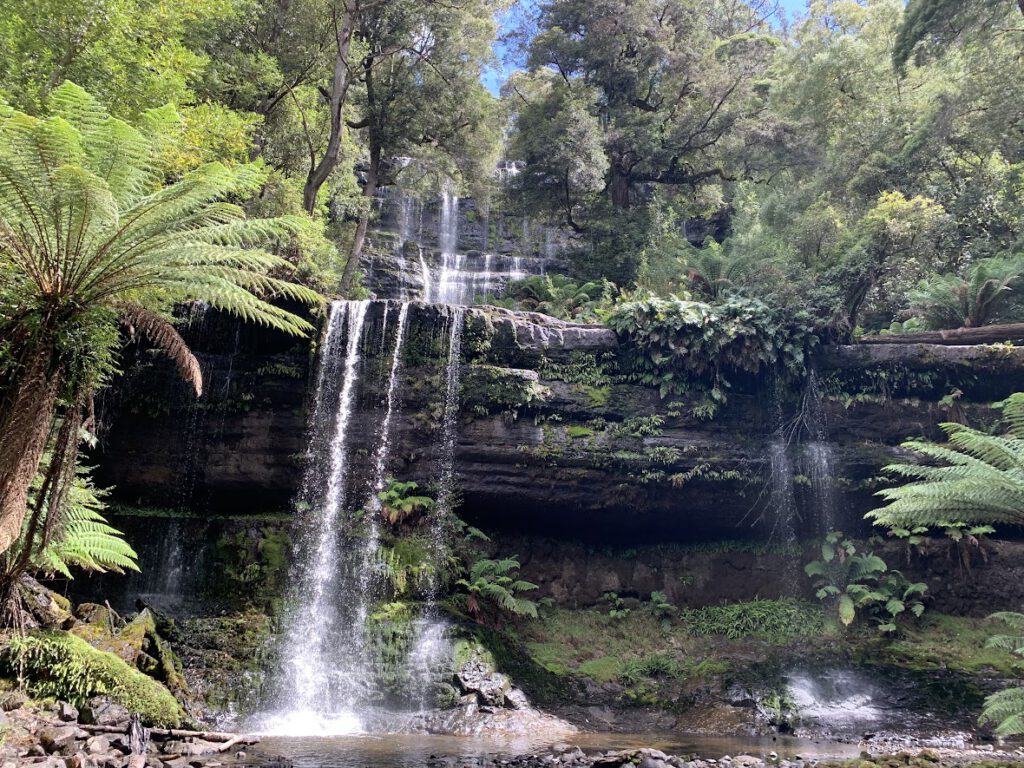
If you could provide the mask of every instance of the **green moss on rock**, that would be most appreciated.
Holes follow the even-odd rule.
[[[181,711],[177,701],[166,687],[132,667],[113,653],[99,650],[81,638],[67,632],[51,630],[37,630],[22,637],[9,637],[0,651],[0,667],[10,674],[20,675],[26,688],[33,696],[58,698],[80,705],[93,696],[105,695],[134,713],[138,713],[145,724],[160,727],[178,727],[181,722]]]

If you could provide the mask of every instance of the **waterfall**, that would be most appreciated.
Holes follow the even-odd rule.
[[[876,700],[877,692],[874,685],[862,675],[851,669],[837,668],[814,672],[804,670],[787,675],[787,689],[799,720],[828,728],[835,733],[868,726],[883,718],[883,712]]]
[[[414,197],[402,191],[399,197],[399,206],[397,226],[398,226],[398,247],[400,251],[404,246],[412,237],[413,225],[413,211]]]
[[[399,312],[398,323],[387,389],[385,415],[382,423],[378,445],[374,461],[374,485],[369,507],[375,512],[380,508],[377,494],[383,491],[387,476],[387,462],[390,455],[390,431],[394,413],[398,386],[402,352],[408,319],[409,303],[403,301]]]
[[[422,252],[419,265],[420,280],[423,285],[422,299],[428,303],[433,302],[451,305],[470,305],[480,296],[487,294],[500,294],[508,282],[525,277],[528,273],[524,267],[524,261],[520,256],[512,259],[502,256],[496,257],[493,253],[473,251],[466,253],[459,252],[459,231],[460,201],[447,184],[441,193],[437,238],[439,253],[432,269]],[[484,249],[487,244],[485,223]]]
[[[351,533],[352,521],[346,514],[347,484],[350,466],[348,441],[359,374],[367,301],[351,301],[332,304],[317,378],[310,444],[311,453],[301,495],[305,506],[301,521],[301,540],[295,567],[294,606],[288,619],[283,649],[278,711],[267,722],[264,730],[291,735],[358,732],[362,725],[354,711],[369,683],[364,632],[368,597],[363,590],[351,589],[354,574],[365,571],[366,551],[342,553],[340,537]],[[340,391],[335,387],[340,372]],[[344,355],[338,354],[344,343]]]
[[[442,256],[456,254],[458,247],[458,233],[459,199],[446,184],[442,192],[440,226],[438,242]]]
[[[394,303],[385,303],[377,330],[367,317],[372,301],[351,301],[332,304],[316,376],[307,468],[300,497],[301,530],[294,569],[291,609],[285,620],[274,710],[257,720],[255,728],[265,733],[291,736],[352,734],[371,729],[402,727],[403,718],[376,709],[385,692],[375,660],[376,626],[370,614],[385,593],[380,562],[381,528],[379,494],[385,487],[392,458],[392,433],[399,410],[403,351],[409,331],[410,302],[401,302],[394,320]],[[441,490],[430,534],[429,553],[433,567],[422,614],[412,622],[403,670],[405,706],[425,710],[432,702],[438,674],[452,654],[448,628],[436,606],[438,583],[436,576],[447,555],[447,518],[454,492],[454,451],[459,403],[463,309],[456,306],[449,314],[443,418],[439,447]],[[356,403],[378,388],[385,393],[371,438],[374,447],[367,460],[370,473],[366,487],[358,485],[350,464],[368,437],[357,432],[365,427],[364,414],[356,422]],[[367,381],[368,371],[381,370],[380,383]],[[390,365],[379,368],[369,360],[385,360],[390,352]]]
[[[773,541],[787,545],[795,544],[797,540],[799,519],[793,482],[794,474],[794,466],[790,454],[789,445],[791,436],[784,421],[782,400],[783,386],[781,381],[776,381],[772,389],[771,402],[771,411],[773,432],[768,445],[769,473],[768,484],[768,499],[771,530],[770,534]]]
[[[412,647],[407,660],[406,671],[410,684],[410,697],[422,710],[427,708],[431,691],[443,661],[451,656],[451,644],[447,634],[448,626],[437,610],[437,576],[447,556],[448,536],[455,491],[455,444],[457,439],[459,400],[461,381],[461,350],[465,311],[461,306],[452,306],[450,319],[442,432],[439,489],[434,512],[435,520],[431,528],[430,553],[433,566],[430,570],[427,598],[421,617],[415,622]]]
[[[802,414],[804,427],[809,439],[803,446],[803,460],[810,483],[811,499],[816,519],[823,534],[836,530],[839,524],[837,517],[837,496],[834,480],[835,459],[833,446],[829,439],[827,416],[824,393],[816,370],[812,368],[809,373],[804,395]]]
[[[458,426],[457,421],[461,380],[461,356],[462,336],[465,314],[464,307],[453,305],[449,329],[448,358],[446,369],[446,390],[442,430],[442,449],[439,493],[437,503],[438,515],[442,520],[451,512],[454,493],[454,480],[455,444],[457,437]]]
[[[422,301],[429,303],[432,301],[432,294],[431,290],[432,284],[432,278],[430,270],[421,251],[419,258],[419,262],[421,277],[423,285],[423,290]]]

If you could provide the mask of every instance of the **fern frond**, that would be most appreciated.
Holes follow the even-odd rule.
[[[197,398],[203,394],[203,379],[199,362],[175,328],[166,320],[155,313],[133,303],[125,302],[116,305],[125,324],[129,326],[130,332],[140,332],[173,360],[181,377],[193,386]]]

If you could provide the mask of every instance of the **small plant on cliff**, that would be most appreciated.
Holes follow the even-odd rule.
[[[987,697],[979,721],[983,723],[992,723],[995,727],[995,733],[998,737],[1003,738],[1024,734],[1024,687],[1016,687],[1002,690]],[[1024,614],[1013,612],[998,612],[988,618],[1003,622],[1013,634],[998,634],[989,638],[985,646],[1009,651],[1017,655],[1024,656]]]
[[[651,593],[648,608],[652,614],[666,625],[678,612],[678,608],[672,604],[666,595],[660,591],[655,591]]]
[[[378,494],[381,515],[392,526],[398,525],[417,516],[425,514],[431,510],[435,504],[431,497],[414,494],[419,485],[413,481],[402,482],[388,477],[386,489]]]
[[[882,558],[872,553],[859,553],[854,542],[845,538],[841,532],[830,532],[822,544],[822,560],[813,561],[805,566],[806,573],[814,582],[817,597],[828,604],[833,604],[843,625],[851,625],[859,612],[876,622],[880,631],[886,634],[896,632],[898,619],[908,612],[919,618],[925,609],[922,598],[927,589],[924,583],[910,583],[898,570],[890,570]]]
[[[473,563],[466,577],[459,580],[455,583],[465,591],[455,597],[473,619],[489,626],[499,627],[506,616],[525,616],[537,619],[537,603],[518,594],[538,589],[537,585],[517,578],[516,573],[520,567],[518,559],[513,557],[499,560],[481,559]]]
[[[616,619],[623,619],[627,617],[631,611],[625,604],[625,600],[619,596],[617,592],[605,592],[602,597],[610,606],[608,613],[609,617]]]
[[[1016,393],[996,406],[1002,410],[1004,433],[992,434],[957,423],[940,424],[948,439],[948,443],[940,444],[919,440],[909,441],[903,444],[930,463],[891,464],[884,471],[892,477],[907,480],[905,484],[877,492],[889,504],[868,513],[867,517],[880,526],[910,530],[917,528],[945,528],[951,526],[988,526],[999,524],[1019,525],[1024,522],[1024,393]]]

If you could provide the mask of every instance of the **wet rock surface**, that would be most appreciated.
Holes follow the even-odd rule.
[[[694,755],[684,756],[670,755],[656,749],[648,748],[610,751],[588,754],[578,747],[536,754],[512,756],[459,757],[435,756],[426,763],[431,768],[546,768],[554,766],[570,766],[578,768],[805,768],[812,766],[871,768],[942,768],[980,763],[991,765],[1002,764],[1019,764],[1024,761],[1024,753],[1020,750],[1001,750],[990,746],[983,749],[966,750],[930,749],[914,753],[906,751],[890,755],[864,752],[859,759],[839,760],[824,758],[803,758],[783,759],[773,752],[764,756],[742,754],[717,758],[704,758]]]
[[[770,399],[739,382],[713,420],[694,416],[699,398],[662,399],[657,391],[615,371],[620,345],[610,329],[492,307],[474,307],[465,311],[463,407],[455,453],[465,515],[477,525],[557,536],[594,536],[634,542],[755,537],[768,465],[766,458],[773,428]],[[128,503],[219,513],[289,512],[301,471],[310,376],[309,350],[280,335],[235,324],[210,312],[185,335],[202,362],[208,385],[201,407],[176,380],[169,364],[143,356],[125,362],[129,373],[100,406],[106,428],[94,457],[100,481]],[[1024,359],[1018,351],[1003,353],[974,348],[916,346],[908,350],[864,346],[823,348],[818,365],[827,387],[827,438],[844,499],[835,522],[849,531],[876,502],[869,483],[880,467],[902,453],[898,447],[907,435],[938,436],[936,424],[953,416],[985,423],[992,417],[988,404],[1015,390]],[[413,303],[409,312],[401,412],[395,422],[394,455],[402,457],[401,475],[422,484],[437,478],[437,383],[451,308]],[[367,321],[382,342],[366,350],[364,379],[372,383],[389,364],[394,330],[395,304],[381,301],[369,307]],[[365,436],[366,445],[354,446],[353,476],[364,483],[371,466],[374,414],[381,401],[374,385],[356,394],[355,433]],[[630,421],[658,416],[664,421],[653,431],[629,429]],[[956,388],[962,393],[952,413],[942,398]],[[795,471],[806,474],[800,445],[795,447]],[[802,509],[810,502],[800,486],[795,499]],[[784,403],[785,416],[792,417],[800,403]]]

